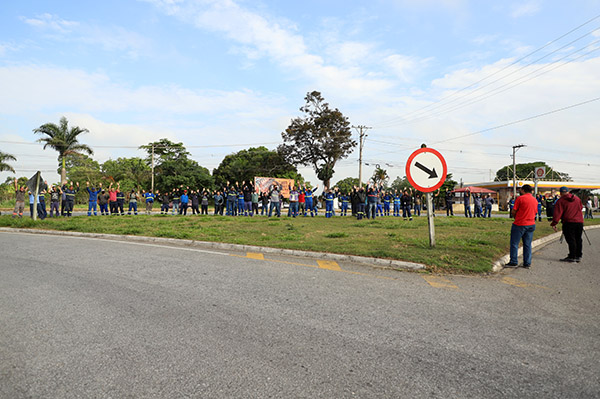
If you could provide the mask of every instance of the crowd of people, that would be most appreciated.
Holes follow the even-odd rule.
[[[161,214],[182,215],[208,215],[210,202],[213,206],[212,215],[241,216],[265,215],[281,217],[284,201],[282,186],[274,182],[267,190],[262,190],[250,182],[243,181],[226,184],[218,190],[196,189],[181,185],[168,191],[136,190],[122,191],[119,183],[103,187],[102,182],[96,185],[86,182],[85,190],[88,196],[87,216],[106,215],[137,215],[139,211],[152,215],[156,202]],[[325,218],[335,217],[337,210],[340,216],[352,215],[358,219],[391,216],[412,220],[413,216],[420,216],[423,209],[423,193],[412,189],[391,190],[375,184],[368,184],[364,187],[355,186],[349,191],[342,191],[337,187],[324,190],[319,195],[318,188],[305,185],[291,186],[285,199],[289,206],[287,212],[289,217],[305,216],[317,217],[319,208],[324,208]],[[38,195],[37,216],[41,219],[47,218],[46,199],[50,204],[50,217],[72,216],[76,196],[80,189],[79,183],[68,182],[61,186],[44,184]],[[463,194],[464,216],[489,218],[495,201],[491,196],[471,192],[468,188]],[[29,196],[30,215],[33,215],[34,198],[32,193],[24,186],[19,187],[15,179],[16,202],[13,216],[22,217],[27,192]],[[552,220],[553,209],[558,196],[546,197],[540,194],[536,196],[537,204],[536,218],[541,220],[542,210],[546,209],[548,219]],[[447,216],[453,216],[454,193],[448,190],[444,198]],[[586,210],[586,217],[592,217],[590,200]],[[515,199],[510,197],[508,205],[512,212]],[[439,190],[433,193],[434,198],[440,195]],[[474,209],[471,213],[471,201]]]

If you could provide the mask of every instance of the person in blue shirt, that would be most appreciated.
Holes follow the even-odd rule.
[[[383,205],[384,215],[386,216],[390,216],[390,206],[393,199],[392,195],[388,192],[387,191],[383,193]]]
[[[394,195],[393,202],[393,216],[396,217],[400,217],[401,205],[401,196],[399,192],[397,190]]]
[[[323,192],[323,197],[325,201],[326,206],[326,210],[325,214],[326,218],[331,218],[333,215],[333,204],[334,200],[337,196],[331,188],[326,192]]]
[[[347,211],[349,207],[350,200],[350,196],[349,195],[344,193],[340,197],[341,205],[340,216],[345,216],[347,215]]]
[[[538,203],[537,212],[537,216],[539,221],[542,221],[542,210],[544,199],[543,195],[539,194],[536,197],[536,199]]]
[[[150,190],[144,194],[146,206],[146,213],[150,215],[152,212],[153,204],[155,199],[155,195],[153,194],[152,190]]]
[[[307,188],[305,185],[303,188],[305,196],[305,209],[304,216],[307,216],[308,212],[309,210],[312,218],[315,215],[312,213],[316,213],[314,203],[317,201],[314,201],[314,194],[318,188],[318,184],[314,189]]]
[[[369,185],[367,192],[367,210],[366,214],[368,219],[370,218],[375,219],[376,217],[376,212],[378,200],[378,195],[379,191],[375,185]]]
[[[90,217],[93,209],[94,216],[97,216],[97,203],[98,195],[102,190],[102,183],[99,183],[99,187],[96,191],[96,188],[92,186],[90,189],[90,185],[89,181],[87,182],[86,183],[86,188],[88,192],[89,196],[88,213],[86,214]]]
[[[187,210],[189,202],[188,189],[184,190],[183,189],[183,193],[180,197],[181,205],[179,212],[180,215],[187,215]]]

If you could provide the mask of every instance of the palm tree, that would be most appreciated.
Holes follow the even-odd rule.
[[[15,171],[13,167],[6,162],[7,161],[16,161],[16,159],[13,155],[6,153],[4,153],[0,151],[0,172],[7,171],[11,171],[9,172],[15,173]]]
[[[44,143],[44,149],[50,147],[59,153],[58,160],[62,161],[61,184],[66,183],[66,174],[65,159],[66,155],[73,154],[79,155],[84,152],[90,155],[93,155],[93,150],[87,145],[79,143],[77,138],[80,134],[89,132],[88,129],[82,128],[77,126],[69,128],[67,119],[63,116],[60,120],[59,126],[53,123],[47,123],[32,131],[49,137],[40,138],[38,141]]]
[[[385,184],[389,178],[387,171],[381,168],[377,165],[373,175],[372,181],[376,184]]]

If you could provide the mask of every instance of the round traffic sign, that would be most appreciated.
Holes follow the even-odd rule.
[[[436,150],[426,147],[417,150],[411,154],[406,164],[406,176],[411,185],[416,189],[423,192],[432,192],[439,188],[445,181],[447,173],[447,165],[445,160],[441,154]]]

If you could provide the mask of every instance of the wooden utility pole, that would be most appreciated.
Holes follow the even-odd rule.
[[[151,164],[152,171],[151,188],[153,194],[154,192],[154,154],[154,143],[152,143],[152,147]]]
[[[358,125],[360,126],[352,126],[352,128],[356,129],[359,133],[359,187],[362,187],[362,154],[365,138],[367,137],[366,132],[363,131],[365,130],[372,129],[372,127],[368,127],[363,125]]]

